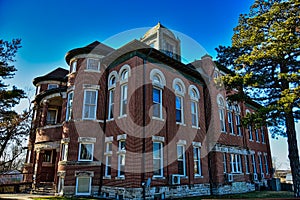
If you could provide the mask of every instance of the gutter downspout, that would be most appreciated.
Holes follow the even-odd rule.
[[[100,173],[100,177],[98,193],[99,197],[101,194],[101,192],[103,183],[103,179],[104,165],[103,167],[104,159],[104,154],[106,146],[105,145],[106,126],[107,118],[106,119],[107,114],[108,100],[108,93],[109,95],[108,88],[108,83],[107,85],[108,80],[108,76],[109,74],[107,70],[106,78],[105,91],[107,91],[105,97],[104,117],[103,130],[103,132],[101,140],[103,143],[102,148],[102,152],[100,160],[101,162]]]
[[[146,73],[146,68],[147,60],[149,56],[152,52],[152,49],[154,48],[150,48],[150,50],[146,56],[143,60],[143,112],[142,110],[143,116],[143,131],[142,148],[142,169],[142,178],[141,183],[143,191],[142,190],[142,195],[144,200],[146,199],[146,191],[145,174],[145,155],[144,155],[146,150],[146,146],[145,141],[146,143],[145,137],[145,133],[146,117],[146,113],[145,115],[146,109],[146,79],[145,81]]]

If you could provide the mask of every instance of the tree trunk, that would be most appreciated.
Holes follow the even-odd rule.
[[[296,133],[294,117],[293,116],[292,111],[288,112],[290,113],[286,113],[285,118],[286,116],[286,125],[288,141],[288,148],[289,154],[288,156],[290,161],[290,165],[292,173],[293,182],[294,188],[294,193],[295,197],[300,197],[300,167],[299,154],[298,150]]]

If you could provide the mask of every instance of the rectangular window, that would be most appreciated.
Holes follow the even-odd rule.
[[[110,177],[111,175],[111,167],[112,151],[112,142],[107,142],[106,145],[106,152],[105,157],[106,155],[105,171],[105,175],[106,177]]]
[[[253,173],[257,173],[256,164],[255,158],[255,154],[252,154],[251,157],[252,161]]]
[[[163,177],[163,143],[159,142],[153,142],[153,176],[158,177]]]
[[[66,121],[69,121],[70,120],[72,116],[72,112],[73,98],[74,92],[69,92],[71,93],[68,93],[67,105],[66,112]]]
[[[203,175],[202,174],[201,167],[201,158],[200,160],[201,156],[200,158],[201,153],[200,151],[200,147],[193,147],[193,151],[194,163],[194,175],[199,176]]]
[[[96,59],[88,58],[87,61],[87,68],[88,70],[92,70],[99,71],[100,67],[100,63],[98,59]]]
[[[252,127],[251,125],[248,125],[249,136],[249,140],[252,141],[253,141]]]
[[[119,150],[118,153],[118,177],[124,177],[125,173],[125,159],[126,145],[125,140],[121,140],[119,141],[118,150]]]
[[[46,124],[49,125],[53,125],[57,123],[57,110],[55,109],[48,109],[47,113]]]
[[[77,177],[76,180],[76,195],[90,195],[91,193],[91,177]]]
[[[236,121],[237,133],[238,136],[242,136],[242,132],[241,121],[240,115],[236,115],[235,117]]]
[[[223,109],[219,109],[220,124],[221,132],[224,132],[225,134],[226,130],[225,121],[224,114],[224,110]]]
[[[226,173],[227,173],[227,162],[226,153],[223,153],[223,172]]]
[[[232,134],[234,134],[233,117],[232,112],[228,111],[227,116],[228,114],[228,120],[229,132]]]
[[[61,156],[61,160],[63,161],[67,161],[68,149],[68,143],[62,143]]]
[[[92,161],[93,159],[94,144],[90,143],[79,143],[79,153],[78,160],[81,161]]]
[[[52,162],[52,150],[45,150],[43,156],[43,162],[53,163]]]
[[[98,92],[94,90],[85,90],[84,93],[84,100],[83,115],[83,119],[96,119],[96,112],[97,104]]]
[[[121,105],[120,112],[120,116],[122,116],[126,115],[127,111],[126,112],[127,106],[127,96],[128,86],[129,85],[125,84],[121,86]]]
[[[27,158],[27,162],[25,163],[30,163],[31,157],[31,149],[28,149]]]
[[[162,118],[162,91],[161,89],[153,88],[153,116],[158,118]]]
[[[178,174],[184,176],[186,176],[186,170],[185,161],[186,163],[185,156],[185,146],[183,145],[177,145],[177,154],[178,170]]]
[[[255,131],[256,138],[256,142],[260,142],[259,136],[259,132],[257,128]]]
[[[260,130],[261,130],[261,137],[262,143],[265,143],[265,135],[264,128],[262,126]]]
[[[260,173],[263,174],[263,168],[262,157],[263,156],[259,155],[258,154],[259,164]]]
[[[235,154],[231,154],[230,158],[231,168],[231,172],[234,173],[241,173],[242,171],[241,155]]]
[[[198,105],[195,101],[191,101],[191,108],[192,122],[192,126],[197,127],[198,127]]]
[[[58,88],[58,84],[48,84],[48,90],[51,89]]]
[[[246,155],[244,156],[245,162],[245,167],[246,173],[249,173],[249,164],[248,155]]]
[[[265,170],[266,174],[269,174],[268,161],[268,159],[267,154],[264,154],[264,158]]]
[[[114,89],[110,89],[112,90],[109,90],[109,108],[108,115],[108,119],[112,119],[114,118],[113,114],[114,110]]]
[[[182,106],[183,102],[182,97],[178,96],[176,96],[176,122],[181,123],[183,123],[183,104]]]

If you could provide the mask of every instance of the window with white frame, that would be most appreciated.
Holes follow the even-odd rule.
[[[250,172],[249,169],[249,164],[248,155],[244,155],[245,165],[245,170],[247,174]]]
[[[242,173],[242,168],[241,155],[237,154],[231,154],[230,158],[231,170],[232,173]]]
[[[51,89],[58,88],[58,84],[48,84],[48,90]]]
[[[81,142],[83,143],[79,143],[79,151],[78,160],[81,161],[93,161],[94,144],[95,143],[85,143]]]
[[[260,173],[263,174],[263,169],[262,156],[260,153],[258,156],[259,165]]]
[[[227,110],[228,108],[227,113],[228,121],[229,133],[234,134],[234,130],[233,117],[233,110],[232,105],[229,101],[227,104]]]
[[[83,119],[96,119],[96,111],[97,107],[98,91],[96,90],[85,90],[84,93],[84,98],[83,115]]]
[[[252,132],[252,126],[250,125],[248,125],[249,139],[251,141],[253,141],[253,132],[252,134],[253,130]]]
[[[264,127],[261,127],[260,131],[261,129],[261,139],[262,143],[265,143],[265,134]]]
[[[152,94],[153,104],[153,117],[162,118],[162,89],[155,87],[153,87],[152,92],[153,96]]]
[[[176,119],[176,123],[183,124],[184,122],[184,99],[183,101],[184,95],[186,90],[184,84],[182,80],[178,78],[177,78],[173,80],[173,87],[175,94],[175,109],[176,115],[175,113]]]
[[[235,119],[237,130],[237,134],[238,136],[242,136],[242,131],[241,122],[240,109],[239,105],[235,104],[234,108],[235,110]]]
[[[123,116],[127,114],[127,98],[128,86],[127,84],[123,84],[122,86],[121,84],[121,101],[120,112],[120,116]]]
[[[67,161],[68,151],[68,143],[62,143],[61,146],[61,161]]]
[[[153,142],[153,176],[156,177],[163,177],[163,143],[161,142]]]
[[[217,100],[218,104],[219,114],[220,124],[221,132],[226,133],[225,117],[225,115],[224,111],[225,105],[224,100],[222,96],[219,96]]]
[[[260,142],[259,135],[259,130],[257,129],[255,129],[256,141],[256,142]]]
[[[126,156],[125,158],[126,152],[126,144],[125,139],[124,141],[123,139],[118,141],[118,174],[117,172],[118,177],[120,177],[124,178],[125,176],[125,160]]]
[[[98,59],[88,58],[87,61],[87,70],[91,70],[98,71],[100,70],[100,63]]]
[[[251,155],[252,163],[253,173],[257,173],[256,162],[255,158],[255,154],[253,154]]]
[[[109,102],[108,115],[108,119],[112,119],[115,117],[113,116],[114,110],[114,98],[115,88],[116,82],[116,78],[115,76],[111,76],[109,79]]]
[[[152,69],[150,73],[150,78],[152,81],[152,87],[153,85],[152,94],[153,109],[153,113],[152,113],[154,118],[158,118],[162,119],[163,117],[162,109],[163,103],[163,90],[166,83],[166,81],[164,75],[160,70],[156,69]]]
[[[181,123],[183,123],[183,97],[181,96],[177,96],[175,97],[176,105],[176,122]]]
[[[78,176],[80,177],[76,177],[76,195],[90,195],[91,193],[91,181],[92,177],[86,176],[87,177],[83,176]]]
[[[31,149],[28,149],[27,154],[27,159],[26,163],[30,163],[31,159]]]
[[[186,167],[185,152],[185,146],[180,144],[178,144],[177,147],[177,156],[178,170],[178,174],[184,176],[186,176]]]
[[[267,154],[264,154],[264,158],[265,170],[266,174],[269,174],[268,161],[268,159]]]
[[[191,105],[190,103],[191,108],[191,112],[192,126],[195,127],[199,127],[199,122],[197,121],[199,121],[198,117],[199,113],[198,109],[199,93],[199,92],[196,87],[192,85],[193,86],[190,86],[189,92],[191,103],[190,101]]]
[[[49,125],[53,125],[57,123],[57,109],[53,109],[49,108],[47,112],[46,124]]]
[[[74,92],[72,91],[73,92],[69,92],[68,95],[67,101],[66,116],[66,121],[69,121],[72,117],[72,112],[73,102]]]
[[[106,155],[105,168],[105,177],[110,177],[111,175],[111,169],[112,153],[112,142],[106,142],[106,150],[105,157]]]
[[[200,154],[201,156],[201,151],[200,147],[198,147],[194,146],[193,149],[194,165],[194,175],[196,176],[200,176],[202,175],[201,166],[201,159]]]
[[[71,68],[70,73],[72,73],[76,72],[77,68],[76,70],[77,66],[77,60],[74,60],[71,65]]]
[[[226,173],[227,173],[227,158],[225,157],[227,157],[225,152],[224,154],[223,152],[223,172]]]

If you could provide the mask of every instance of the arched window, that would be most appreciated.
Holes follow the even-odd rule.
[[[127,108],[128,86],[128,79],[130,75],[130,66],[126,64],[127,65],[122,66],[119,73],[121,89],[120,111],[120,116],[126,116],[127,112]]]
[[[250,124],[248,125],[249,139],[251,141],[253,141],[253,134],[252,131],[253,133],[252,125]],[[250,115],[252,113],[248,110],[246,110],[246,115]]]
[[[230,134],[234,134],[234,129],[233,114],[233,108],[232,103],[227,101],[227,112],[228,122],[229,132]]]
[[[109,94],[108,117],[109,120],[114,118],[113,114],[114,112],[114,102],[115,90],[116,84],[118,77],[118,75],[116,71],[112,71],[109,75],[108,80],[108,90],[109,90],[108,92]]]
[[[199,118],[198,103],[200,96],[199,97],[199,92],[196,86],[192,85],[189,87],[190,103],[191,111],[192,127],[194,127],[198,128],[199,126]]]
[[[184,122],[184,100],[185,88],[184,84],[182,80],[178,78],[175,78],[173,82],[173,88],[175,92],[175,100],[176,118],[176,122],[180,124],[183,124]]]
[[[218,95],[217,100],[219,112],[220,124],[221,132],[222,132],[226,133],[225,118],[224,110],[225,106],[224,99],[222,96],[223,95]]]
[[[152,93],[153,111],[153,117],[162,119],[163,118],[162,111],[162,99],[163,89],[165,85],[165,78],[163,74],[160,70],[156,69],[153,69],[150,73],[150,80],[152,80],[152,85],[153,85],[152,89]]]
[[[235,118],[237,130],[237,134],[238,136],[242,136],[242,132],[241,121],[241,113],[240,108],[238,104],[235,104],[234,107],[235,114]]]

